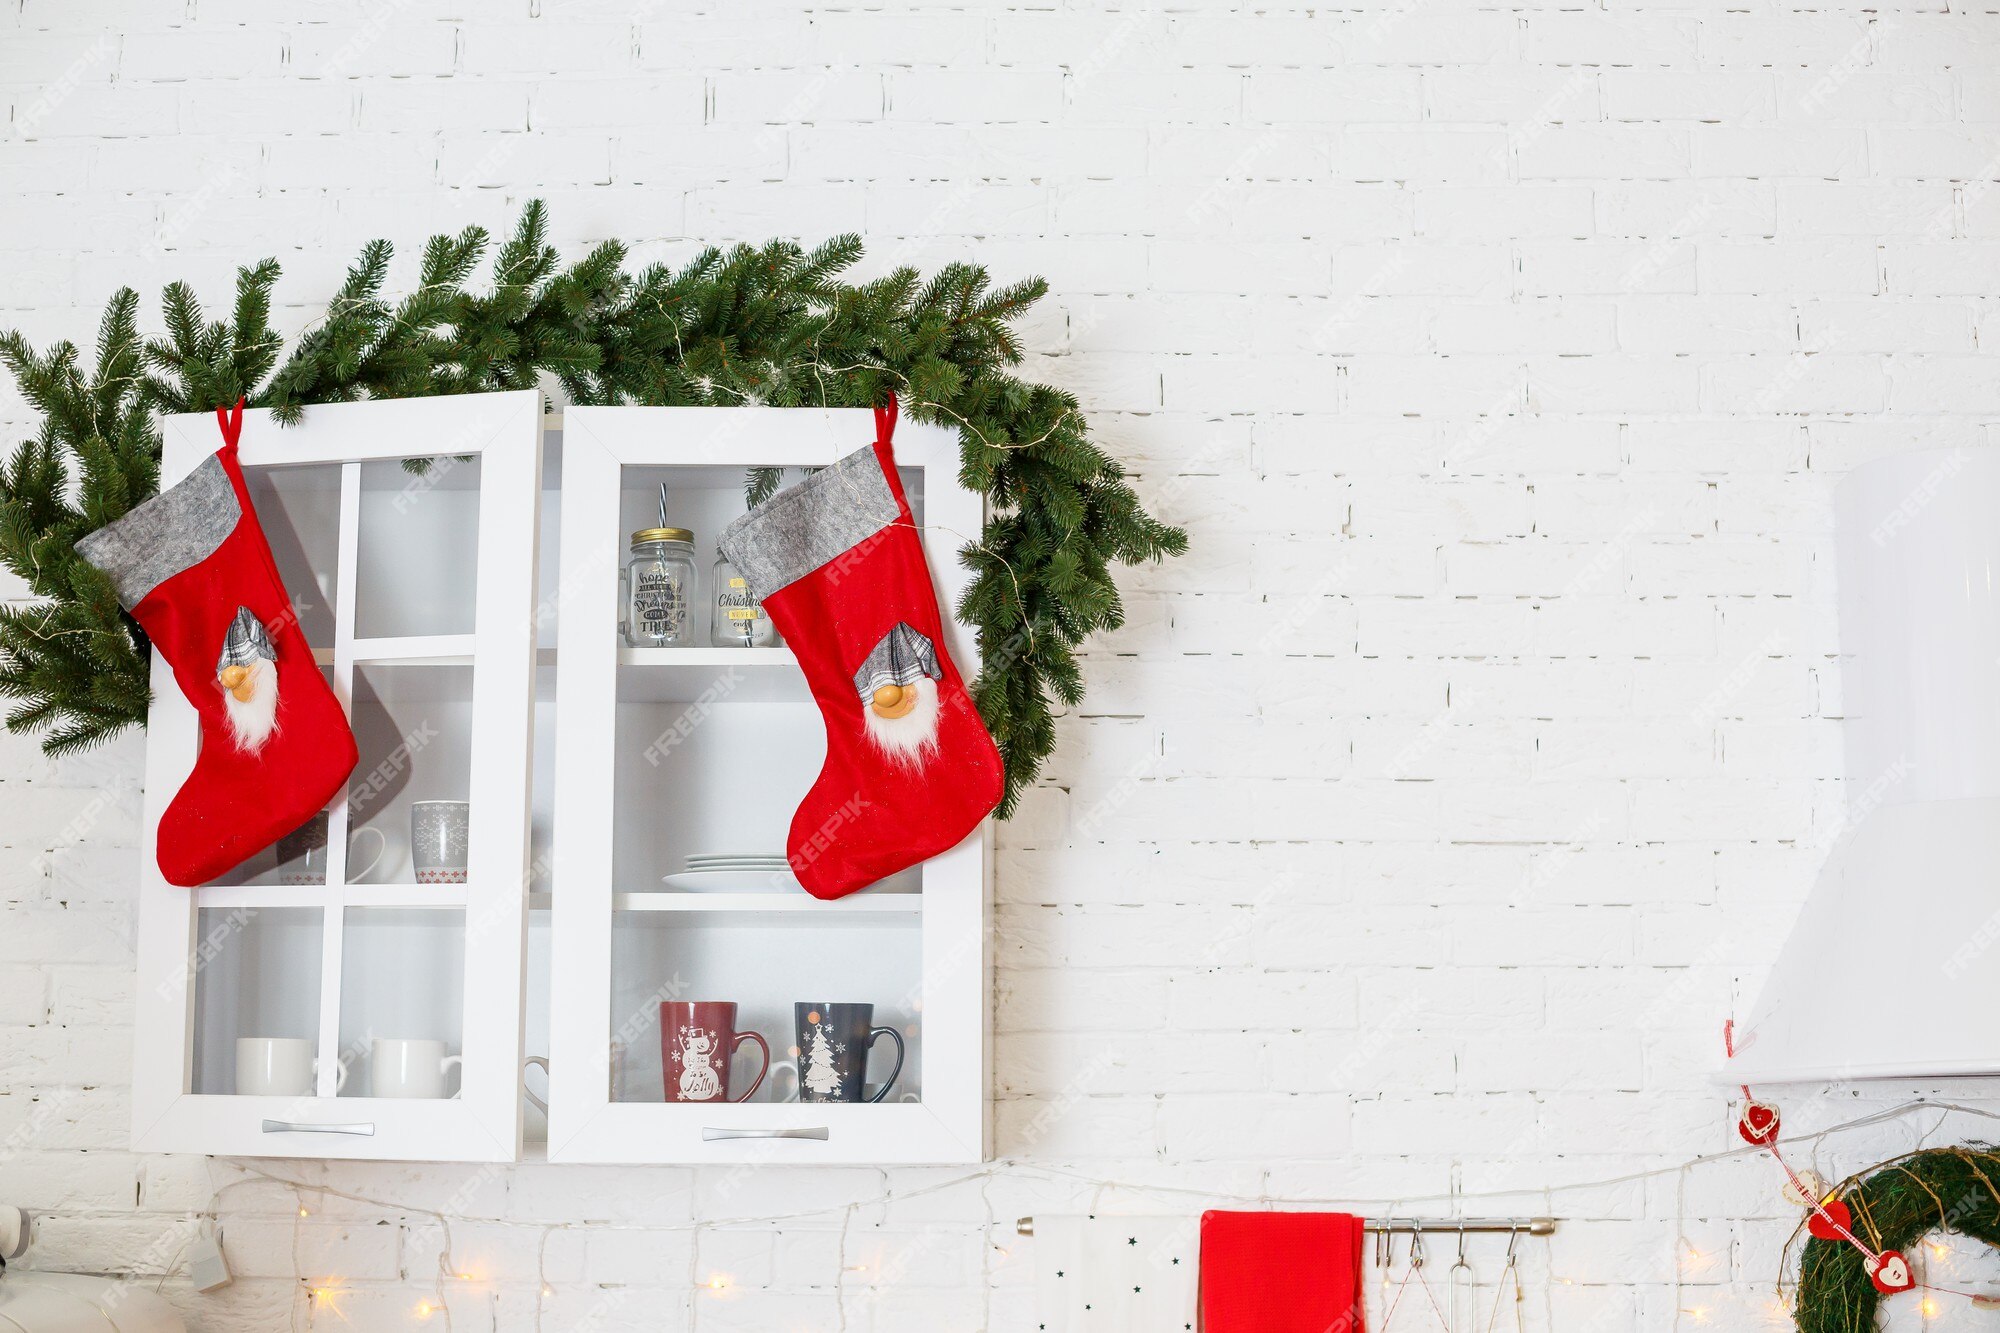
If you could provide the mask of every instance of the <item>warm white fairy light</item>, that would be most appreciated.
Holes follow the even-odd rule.
[[[1683,1175],[1692,1168],[1741,1156],[1744,1149],[1701,1155],[1681,1163],[1605,1180],[1573,1181],[1532,1191],[1496,1190],[1433,1196],[1407,1196],[1397,1199],[1293,1199],[1295,1205],[1321,1204],[1357,1210],[1449,1201],[1456,1205],[1479,1199],[1517,1199],[1530,1192],[1552,1201],[1558,1195],[1597,1190],[1638,1180]],[[244,1178],[222,1185],[211,1202],[209,1216],[219,1218],[219,1200],[229,1189],[262,1181],[300,1191],[313,1191],[380,1209],[422,1212],[444,1223],[461,1222],[540,1227],[545,1236],[580,1225],[572,1223],[529,1224],[491,1216],[451,1213],[297,1180],[246,1165],[240,1167]],[[855,1210],[884,1205],[1039,1169],[1031,1163],[1004,1161],[908,1191],[888,1191],[872,1199],[827,1207],[823,1212],[845,1211],[851,1219]],[[1897,1120],[1923,1109],[2000,1121],[2000,1111],[1929,1099],[1917,1099],[1799,1136],[1799,1142],[1818,1141],[1840,1133]],[[1241,1203],[1245,1196],[1220,1191],[1089,1177],[1039,1168],[1051,1175],[1098,1188]],[[732,1227],[795,1221],[812,1213],[789,1212],[773,1216],[730,1218]],[[1791,1311],[1783,1300],[1774,1299],[1761,1305],[1774,1323],[1789,1321]],[[444,1309],[436,1299],[423,1299],[414,1307],[417,1318],[427,1320]],[[1705,1306],[1681,1307],[1690,1322],[1710,1323],[1713,1310]],[[2000,1308],[2000,1295],[1964,1293],[1977,1308]],[[716,1293],[730,1288],[731,1278],[719,1273],[699,1284]],[[648,1229],[702,1232],[712,1223],[695,1221]],[[1552,1285],[1573,1286],[1575,1280],[1551,1274],[1545,1279]],[[1687,1256],[1711,1257],[1682,1240]],[[442,1260],[441,1272],[451,1273],[448,1253]],[[543,1283],[543,1296],[554,1296],[554,1288]],[[997,1245],[994,1252],[1004,1258],[1010,1251]],[[540,1329],[541,1309],[536,1308],[536,1327]]]

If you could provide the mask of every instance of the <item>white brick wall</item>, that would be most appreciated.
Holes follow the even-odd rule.
[[[56,765],[18,737],[0,745],[0,1194],[39,1215],[42,1265],[159,1275],[174,1269],[198,1211],[219,1210],[241,1281],[216,1299],[165,1286],[204,1331],[339,1326],[304,1290],[326,1282],[352,1327],[423,1326],[449,1210],[454,1329],[1024,1329],[1031,1325],[1016,1214],[1084,1206],[1195,1210],[1202,1198],[1086,1183],[1357,1201],[1515,1189],[1470,1211],[1555,1211],[1575,1221],[1525,1252],[1533,1327],[1656,1330],[1699,1308],[1724,1327],[1763,1327],[1785,1220],[1770,1166],[1751,1159],[1545,1199],[1542,1186],[1620,1176],[1730,1147],[1727,1097],[1707,1082],[1723,1017],[1745,1005],[1820,859],[1841,805],[1829,489],[1855,462],[1904,447],[1984,442],[2000,414],[2000,368],[1984,351],[2000,314],[2000,16],[1895,1],[1800,10],[1647,0],[1582,11],[1459,0],[1363,0],[1335,12],[1219,3],[805,7],[777,0],[0,0],[0,316],[38,340],[88,337],[111,289],[186,278],[219,303],[236,263],[277,254],[290,324],[307,321],[363,240],[507,223],[525,198],[546,197],[565,247],[619,235],[647,262],[715,243],[861,229],[882,267],[978,258],[999,276],[1048,275],[1028,371],[1074,389],[1158,510],[1191,529],[1191,557],[1125,579],[1131,624],[1089,653],[1090,692],[1041,788],[1003,834],[997,906],[997,1171],[736,1171],[265,1165],[306,1192],[221,1164],[124,1152],[138,738]],[[1817,1165],[1835,1176],[1913,1142],[1911,1121],[1825,1144]],[[1790,1102],[1791,1124],[1827,1124],[1907,1097],[1900,1086]],[[693,1224],[816,1210],[778,1225]],[[0,413],[17,435],[28,415],[9,388]]]

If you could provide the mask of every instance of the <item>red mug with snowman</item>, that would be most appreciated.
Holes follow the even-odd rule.
[[[746,1101],[757,1091],[770,1067],[770,1052],[764,1037],[753,1031],[736,1031],[737,1004],[730,1002],[695,1002],[669,1001],[660,1004],[663,1079],[666,1101],[681,1103]],[[731,1097],[731,1068],[736,1050],[747,1041],[755,1044],[763,1057],[755,1076],[738,1096]]]

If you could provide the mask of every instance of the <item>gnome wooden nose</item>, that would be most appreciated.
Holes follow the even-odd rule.
[[[218,675],[219,682],[240,702],[248,702],[253,693],[253,680],[254,668],[248,665],[232,664],[222,669]]]
[[[899,718],[908,714],[916,706],[917,694],[915,688],[889,683],[875,690],[871,702],[871,707],[876,715],[888,719]]]

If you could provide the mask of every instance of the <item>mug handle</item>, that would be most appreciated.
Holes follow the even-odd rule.
[[[366,865],[357,871],[350,866],[347,872],[348,883],[357,883],[365,881],[367,875],[375,869],[386,852],[387,846],[386,834],[379,828],[369,825],[355,831],[349,838],[349,856],[352,857],[352,846],[355,839],[365,834],[373,834],[379,841],[375,852]]]
[[[733,1100],[737,1102],[747,1101],[755,1093],[770,1070],[771,1062],[771,1054],[767,1043],[761,1034],[753,1031],[744,1031],[737,1034],[731,1048],[732,1059],[745,1041],[754,1041],[762,1053],[763,1060],[757,1075],[745,1092]]]
[[[770,1069],[770,1078],[774,1085],[774,1095],[772,1100],[778,1102],[789,1102],[798,1100],[797,1094],[798,1072],[796,1065],[792,1061],[775,1062]],[[790,1074],[794,1086],[790,1093],[783,1092],[779,1083],[779,1076]]]
[[[350,1070],[349,1065],[345,1060],[336,1060],[336,1097],[340,1094],[348,1078]],[[317,1073],[320,1062],[316,1057],[312,1065]]]
[[[462,1055],[449,1055],[442,1058],[440,1062],[440,1072],[442,1076],[455,1066],[459,1067],[461,1076],[461,1088],[452,1095],[453,1099],[461,1097],[463,1093],[462,1072],[463,1059]]]
[[[526,1086],[524,1077],[522,1088],[526,1100],[545,1116],[548,1112],[548,1105],[543,1099],[535,1094]],[[532,1056],[525,1059],[523,1063],[523,1074],[528,1066],[539,1066],[547,1076],[551,1073],[548,1057]]]
[[[885,1026],[871,1029],[869,1037],[869,1048],[871,1052],[876,1039],[885,1035],[894,1041],[896,1049],[895,1064],[887,1078],[882,1084],[874,1097],[868,1099],[870,1103],[881,1103],[893,1087],[903,1065],[905,1057],[905,1046],[901,1035],[894,1028]]]

